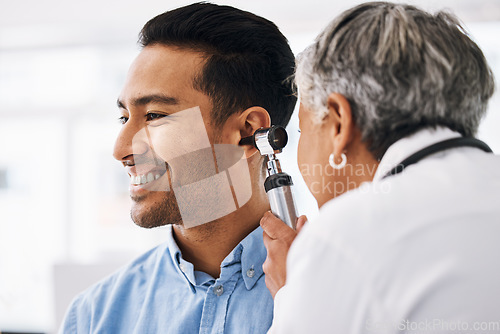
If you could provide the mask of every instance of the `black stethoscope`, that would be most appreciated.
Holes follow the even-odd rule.
[[[471,147],[478,148],[488,153],[493,153],[490,147],[485,143],[477,139],[468,137],[460,137],[458,138],[454,138],[447,140],[442,141],[424,148],[405,159],[396,166],[389,171],[383,178],[385,178],[400,173],[407,167],[418,162],[428,156],[432,154],[453,148],[462,147]]]

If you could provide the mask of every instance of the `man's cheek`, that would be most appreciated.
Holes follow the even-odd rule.
[[[158,157],[167,162],[172,159],[211,147],[204,121],[199,107],[196,107],[177,112],[169,116],[165,117],[165,122],[159,126],[149,126],[145,129],[148,133],[150,144],[153,150]]]
[[[189,155],[181,157],[190,159],[199,160],[200,165],[196,168],[190,167],[187,172],[181,169],[179,173],[175,173],[175,165],[172,180],[173,189],[184,224],[187,228],[200,225],[228,215],[244,205],[249,201],[252,195],[252,187],[249,166],[242,148],[234,145],[224,144],[216,144],[213,150],[209,149],[194,152],[194,158]],[[175,185],[174,180],[178,174],[185,175],[184,181],[179,184]],[[206,152],[206,158],[201,159],[201,152]],[[183,163],[173,163],[182,167]]]

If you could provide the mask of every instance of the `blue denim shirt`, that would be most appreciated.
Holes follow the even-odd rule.
[[[259,227],[246,237],[226,258],[221,265],[221,273],[219,278],[215,279],[206,273],[195,271],[193,265],[182,258],[180,251],[174,240],[171,227],[168,227],[168,241],[146,253],[121,270],[89,288],[75,298],[67,312],[59,333],[135,333],[139,334],[158,333],[266,333],[271,325],[273,316],[273,300],[266,287],[262,267],[267,254],[262,239],[262,229]]]

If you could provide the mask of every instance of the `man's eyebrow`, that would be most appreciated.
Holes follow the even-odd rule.
[[[173,97],[158,94],[154,94],[152,95],[148,95],[139,97],[132,99],[131,104],[134,106],[142,106],[146,105],[150,103],[157,103],[169,105],[175,105],[179,103],[179,100]],[[117,105],[118,107],[123,109],[127,109],[124,102],[119,99],[117,99]]]
[[[123,103],[120,99],[117,99],[116,103],[117,103],[118,108],[122,109],[126,109]]]

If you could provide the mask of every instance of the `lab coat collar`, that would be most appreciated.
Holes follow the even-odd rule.
[[[461,134],[448,128],[439,126],[435,128],[427,128],[420,130],[412,135],[399,140],[390,146],[382,158],[373,179],[374,182],[380,181],[390,170],[411,155],[424,148],[438,142],[457,137],[461,137]]]

